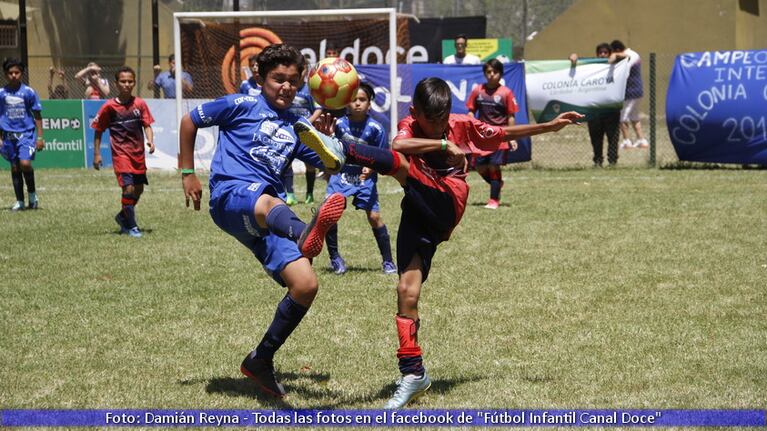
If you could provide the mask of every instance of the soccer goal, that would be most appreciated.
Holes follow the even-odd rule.
[[[388,64],[389,80],[386,97],[392,137],[396,131],[399,92],[397,74],[397,56],[390,53],[398,53],[398,26],[396,10],[392,7],[363,9],[218,12],[183,12],[174,14],[174,48],[177,77],[189,72],[193,81],[193,89],[190,95],[182,95],[182,79],[176,79],[176,99],[177,125],[190,105],[183,98],[210,99],[237,92],[241,82],[251,77],[247,59],[257,54],[270,44],[285,43],[298,48],[311,64],[323,59],[327,50],[332,47],[353,64]]]

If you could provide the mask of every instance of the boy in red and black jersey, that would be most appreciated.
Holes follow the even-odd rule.
[[[466,182],[466,153],[493,152],[504,141],[558,130],[584,117],[576,112],[563,113],[550,122],[532,125],[492,126],[468,115],[451,114],[451,92],[446,82],[439,78],[427,78],[417,83],[409,116],[399,123],[399,131],[393,141],[391,150],[347,142],[339,142],[329,137],[333,128],[332,116],[322,115],[316,124],[317,130],[299,123],[294,126],[303,142],[322,156],[344,158],[346,163],[369,167],[381,174],[393,176],[404,189],[401,218],[397,239],[397,262],[399,277],[396,323],[400,345],[397,353],[401,378],[396,392],[384,408],[400,408],[429,388],[431,383],[422,362],[422,352],[417,340],[419,324],[418,303],[421,287],[428,277],[436,246],[447,240],[461,219],[467,202],[469,188]]]
[[[135,72],[129,66],[124,66],[117,71],[115,76],[119,93],[117,97],[109,100],[102,106],[90,126],[95,130],[93,167],[100,170],[102,162],[100,151],[102,133],[109,128],[110,136],[113,168],[122,191],[122,210],[114,217],[120,228],[120,233],[127,233],[136,238],[143,236],[135,220],[135,207],[148,181],[146,175],[145,151],[144,146],[146,141],[150,154],[154,152],[153,133],[151,126],[154,120],[144,100],[132,94],[135,84]]]

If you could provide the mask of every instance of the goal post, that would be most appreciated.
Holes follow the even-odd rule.
[[[370,8],[365,9],[296,10],[272,11],[205,12],[181,12],[173,14],[174,50],[177,77],[182,75],[187,65],[184,58],[182,48],[182,22],[196,22],[236,20],[238,28],[243,24],[242,20],[269,23],[271,19],[280,19],[291,20],[296,23],[309,22],[312,18],[350,20],[357,18],[370,18],[388,22],[388,35],[389,55],[382,60],[389,63],[389,83],[390,101],[390,125],[391,136],[395,136],[398,116],[396,101],[400,98],[397,75],[397,14],[395,8]],[[178,128],[184,113],[183,104],[182,79],[176,79],[176,119]],[[305,30],[304,26],[295,24],[295,32],[299,34]],[[268,39],[253,38],[263,43],[269,43]],[[210,98],[222,96],[227,93],[221,90],[221,94],[216,94]],[[327,38],[333,38],[335,34],[327,34]],[[322,53],[318,53],[317,60],[321,58]],[[299,50],[304,47],[296,46]],[[235,76],[240,76],[238,71]],[[231,92],[230,87],[226,92]]]

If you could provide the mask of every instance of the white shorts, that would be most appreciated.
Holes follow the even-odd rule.
[[[640,121],[639,109],[639,105],[641,101],[641,98],[637,98],[635,99],[626,99],[624,102],[620,117],[620,122],[636,122]]]

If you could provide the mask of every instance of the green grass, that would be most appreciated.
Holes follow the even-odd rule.
[[[434,386],[415,406],[423,408],[766,408],[767,392],[767,245],[767,170],[688,170],[592,169],[576,171],[507,170],[502,209],[494,212],[482,208],[489,189],[474,173],[470,178],[472,191],[465,217],[450,241],[440,246],[421,298],[422,329],[419,336]],[[0,406],[10,408],[378,408],[392,392],[396,373],[396,276],[383,276],[373,236],[362,212],[348,210],[340,224],[340,243],[351,272],[339,278],[328,271],[326,254],[315,260],[321,290],[313,308],[277,356],[278,372],[290,394],[284,404],[261,397],[238,371],[240,361],[258,342],[284,292],[264,272],[248,250],[219,230],[206,213],[186,210],[177,176],[150,172],[150,185],[136,211],[146,234],[140,241],[118,235],[113,216],[119,208],[119,190],[110,172],[39,170],[37,174],[42,210],[19,213],[0,211],[0,334]],[[388,177],[380,182],[383,216],[394,239],[399,220],[399,187]],[[9,182],[0,184],[0,197],[10,206],[13,194]],[[309,206],[299,205],[296,212],[307,220]],[[300,198],[304,178],[296,177]]]

